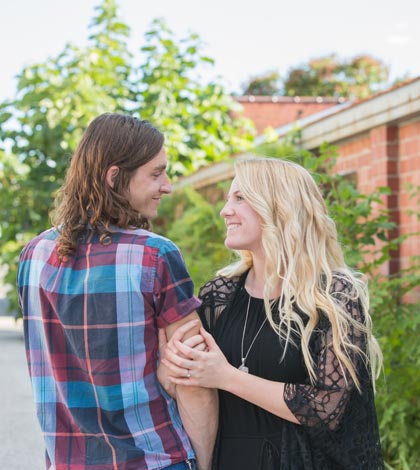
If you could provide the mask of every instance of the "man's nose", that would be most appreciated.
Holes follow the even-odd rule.
[[[160,192],[167,194],[171,193],[172,191],[172,187],[168,176],[166,174],[165,180],[162,184],[160,188]]]

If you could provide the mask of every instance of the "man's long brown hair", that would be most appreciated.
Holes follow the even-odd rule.
[[[86,130],[73,156],[63,185],[58,192],[55,203],[55,209],[52,214],[52,222],[59,231],[58,246],[58,255],[63,258],[75,251],[78,240],[89,225],[100,234],[102,242],[106,243],[112,225],[124,228],[134,227],[149,229],[149,221],[131,207],[126,196],[130,180],[136,170],[154,158],[162,148],[164,140],[163,134],[149,123],[127,115],[106,113],[93,120]],[[106,182],[107,170],[114,165],[120,169],[115,177],[113,189]]]

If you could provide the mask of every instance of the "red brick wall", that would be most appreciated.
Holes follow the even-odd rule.
[[[406,184],[420,185],[420,120],[400,125],[381,126],[373,129],[368,133],[361,135],[337,144],[339,155],[336,166],[336,171],[342,173],[350,173],[355,172],[357,176],[357,183],[359,190],[366,194],[370,193],[380,186],[387,186],[391,188],[391,194],[384,199],[385,205],[390,209],[392,219],[399,227],[393,232],[392,236],[405,235],[415,232],[420,232],[420,223],[417,216],[419,208],[416,198],[410,199]],[[409,266],[410,257],[414,255],[420,255],[420,236],[418,235],[409,239],[402,244],[399,250],[394,253],[389,265],[382,270],[384,274],[397,272]]]
[[[416,198],[412,199],[409,198],[409,192],[406,186],[407,184],[420,185],[420,119],[419,121],[405,124],[400,126],[399,132],[400,154],[399,164],[400,186],[400,234],[406,234],[420,231],[420,223],[417,216],[418,216],[419,207],[416,203]],[[416,236],[405,242],[401,248],[401,268],[406,268],[409,264],[409,257],[413,255],[420,255],[420,236]],[[415,214],[409,214],[408,211],[413,211]]]
[[[343,174],[357,172],[358,189],[364,193],[368,193],[373,189],[370,180],[370,166],[372,150],[370,144],[370,137],[367,133],[363,135],[338,145],[338,149],[339,157],[335,169],[339,173]]]
[[[276,128],[289,123],[331,107],[338,104],[335,102],[320,102],[322,103],[313,102],[309,103],[301,102],[296,103],[292,102],[288,103],[280,102],[252,102],[240,101],[245,116],[254,122],[258,134],[260,134],[269,126]]]

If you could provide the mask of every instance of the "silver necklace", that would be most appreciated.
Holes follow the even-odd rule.
[[[247,367],[245,363],[252,347],[255,341],[262,329],[267,320],[267,317],[265,318],[254,337],[245,355],[244,354],[244,340],[247,323],[250,305],[251,297],[248,293],[249,298],[248,302],[245,321],[242,335],[241,346],[241,363],[238,369],[246,373],[249,373],[249,368]]]

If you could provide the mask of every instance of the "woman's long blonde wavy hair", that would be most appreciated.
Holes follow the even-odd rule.
[[[162,148],[164,141],[164,135],[147,121],[143,121],[131,116],[114,113],[105,113],[93,120],[86,130],[73,156],[63,185],[57,193],[54,210],[51,215],[52,222],[59,232],[57,247],[59,257],[64,258],[73,253],[77,245],[79,237],[89,226],[99,233],[102,244],[108,244],[111,225],[123,228],[149,228],[149,221],[131,207],[128,201],[127,194],[130,180],[136,170],[154,158]],[[107,170],[115,164],[119,169],[112,188],[106,183]]]
[[[318,323],[321,313],[327,317],[332,329],[332,347],[342,370],[347,370],[360,391],[360,383],[351,357],[360,354],[370,366],[372,377],[378,377],[382,362],[382,356],[378,343],[373,336],[366,282],[363,277],[346,266],[342,250],[338,241],[335,223],[328,215],[325,203],[318,187],[310,173],[298,164],[284,160],[268,158],[248,158],[237,161],[235,165],[237,182],[243,197],[262,219],[262,244],[266,256],[264,296],[265,311],[272,328],[286,341],[286,348],[292,341],[292,332],[297,333],[300,338],[305,364],[312,382],[316,376],[309,346],[311,335]],[[337,278],[352,286],[351,291],[347,296],[353,301],[360,301],[363,311],[364,322],[357,321],[333,295],[332,288]],[[252,252],[238,251],[241,260],[220,270],[218,274],[227,277],[240,275],[252,266]],[[280,282],[281,288],[279,307],[279,322],[274,322],[270,301]],[[362,351],[349,337],[349,329],[365,335],[367,343],[366,351]],[[303,321],[302,315],[297,313],[294,304],[308,319]]]

